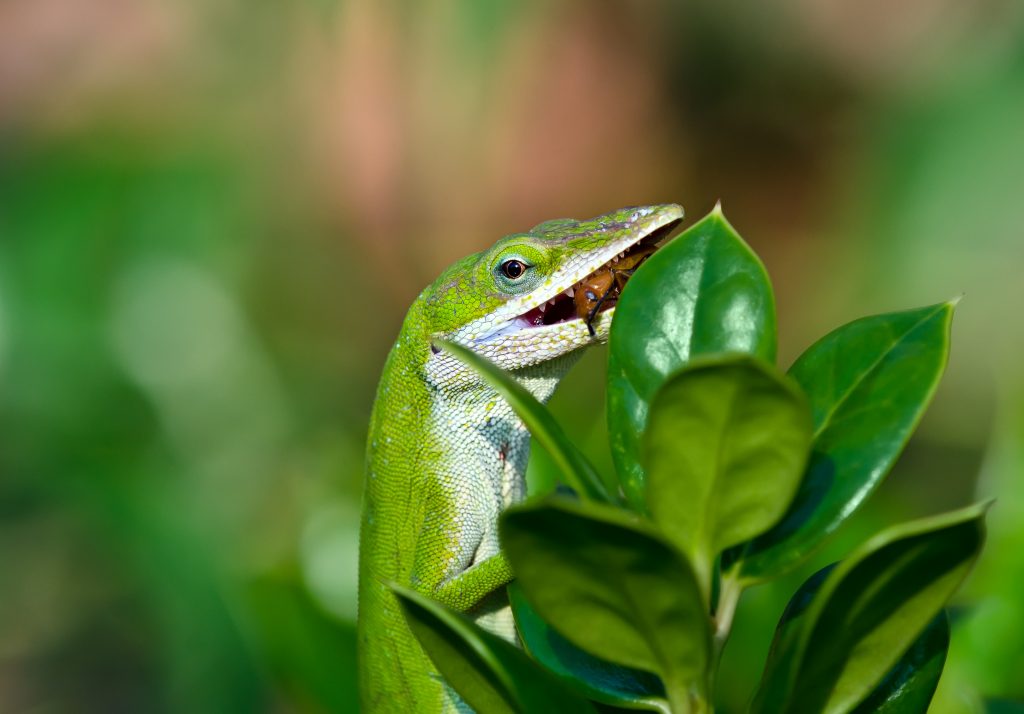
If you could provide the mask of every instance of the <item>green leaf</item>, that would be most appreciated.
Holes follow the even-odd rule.
[[[613,500],[599,474],[583,453],[572,444],[550,412],[524,387],[510,374],[464,346],[449,341],[435,340],[435,344],[444,349],[473,369],[505,399],[527,427],[534,438],[549,454],[563,475],[565,482],[583,497],[606,502]]]
[[[812,345],[788,371],[809,397],[815,433],[811,458],[797,494],[784,517],[773,529],[743,546],[742,552],[730,554],[730,560],[742,559],[740,579],[747,583],[766,580],[798,565],[872,493],[892,466],[922,416],[935,391],[947,361],[950,325],[955,303],[944,303],[920,309],[863,318],[841,327]]]
[[[547,669],[593,700],[622,708],[667,711],[664,688],[660,680],[651,673],[617,665],[594,656],[578,648],[545,622],[529,603],[518,584],[514,581],[508,588],[510,602],[520,637],[527,652]]]
[[[749,355],[733,354],[696,359],[668,379],[653,398],[644,443],[644,463],[647,475],[647,508],[664,533],[691,559],[705,593],[709,593],[713,563],[721,551],[766,531],[783,516],[801,480],[811,443],[811,418],[806,399],[795,384],[770,365]]]
[[[692,693],[702,693],[709,662],[710,641],[707,608],[692,570],[682,554],[650,528],[623,510],[554,497],[538,503],[508,509],[500,521],[501,541],[521,588],[537,612],[571,642],[597,657],[622,665],[659,674],[671,700],[682,707]]]
[[[390,585],[397,597],[410,628],[447,683],[476,711],[500,714],[531,714],[536,711],[563,714],[568,711],[595,712],[590,703],[532,661],[515,646],[475,625],[469,619],[418,593],[395,585]]]
[[[867,698],[915,641],[961,583],[980,552],[984,537],[984,515],[987,503],[891,528],[875,537],[831,570],[819,572],[794,596],[780,622],[753,705],[753,712],[849,712]]]
[[[875,690],[854,710],[854,714],[926,714],[942,673],[948,651],[950,638],[950,624],[946,612],[942,611],[931,622],[885,677]]]
[[[666,377],[696,355],[723,352],[745,352],[774,363],[776,347],[776,325],[774,299],[765,268],[716,207],[709,215],[679,235],[649,258],[629,281],[615,310],[610,333],[607,400],[608,423],[613,456],[624,493],[637,510],[644,507],[644,473],[641,464],[641,437],[647,421],[648,404]]]

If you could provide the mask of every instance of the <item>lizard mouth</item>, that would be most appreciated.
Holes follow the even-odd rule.
[[[600,314],[613,308],[617,303],[622,290],[637,268],[659,249],[669,235],[682,220],[678,219],[670,222],[654,230],[598,267],[582,279],[551,298],[516,317],[514,321],[518,328],[534,328],[562,324],[577,320],[585,320],[590,334],[594,335],[593,320]]]

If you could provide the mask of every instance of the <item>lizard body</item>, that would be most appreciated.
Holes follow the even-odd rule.
[[[511,372],[539,399],[545,402],[585,346],[606,341],[614,307],[597,314],[590,324],[577,317],[571,288],[642,241],[647,246],[671,231],[682,219],[682,209],[673,204],[623,209],[588,221],[558,220],[540,224],[528,232],[506,236],[493,247],[455,263],[418,297],[409,311],[385,365],[371,419],[361,528],[358,636],[361,704],[364,713],[469,711],[444,682],[411,633],[387,584],[394,581],[468,614],[483,627],[514,641],[514,628],[503,587],[513,576],[497,544],[497,519],[502,509],[524,498],[529,434],[508,405],[469,368],[431,343],[439,337],[463,344]]]

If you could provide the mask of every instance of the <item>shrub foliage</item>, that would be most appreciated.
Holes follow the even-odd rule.
[[[551,414],[510,376],[459,345],[444,345],[492,383],[518,412],[541,447],[547,449],[575,496],[549,495],[509,509],[501,518],[501,542],[516,575],[509,596],[525,652],[517,649],[419,594],[397,590],[414,633],[452,687],[479,712],[560,712],[620,708],[692,713],[709,712],[716,668],[743,591],[798,567],[875,490],[905,445],[934,394],[947,359],[954,302],[862,318],[837,329],[809,347],[785,374],[775,366],[776,322],[772,287],[760,261],[717,209],[651,256],[630,281],[616,309],[609,345],[607,416],[618,485],[611,490],[583,453],[570,443]],[[793,596],[778,625],[768,659],[750,707],[751,712],[926,712],[942,669],[950,637],[944,606],[967,574],[983,545],[985,504],[888,528],[806,581]]]

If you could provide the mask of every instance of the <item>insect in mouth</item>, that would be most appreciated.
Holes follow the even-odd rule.
[[[623,288],[640,264],[656,251],[656,247],[652,245],[640,247],[631,251],[625,256],[607,264],[584,279],[575,287],[574,298],[577,318],[585,319],[590,336],[595,336],[596,332],[593,323],[601,310],[612,306],[617,302]]]

